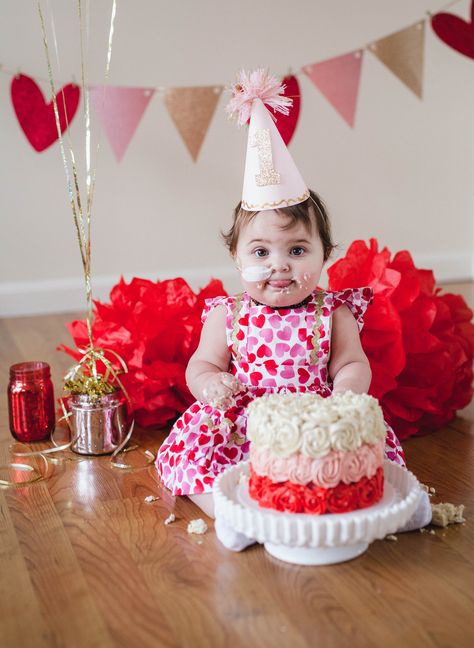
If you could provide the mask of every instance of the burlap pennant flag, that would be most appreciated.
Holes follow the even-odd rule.
[[[381,39],[369,45],[370,51],[404,83],[410,89],[420,98],[422,97],[424,50],[425,22],[424,20]]]
[[[164,92],[163,100],[167,109],[194,161],[196,161],[216,108],[218,101],[223,90],[223,86],[212,86],[208,87],[191,87],[169,88]]]
[[[153,88],[109,86],[95,86],[90,88],[91,101],[97,114],[117,160],[121,161],[132,138],[155,91]]]
[[[303,70],[315,85],[352,128],[354,123],[360,79],[363,50],[357,50],[350,53],[332,58],[312,65],[306,65]]]

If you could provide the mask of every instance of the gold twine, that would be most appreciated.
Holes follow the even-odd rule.
[[[18,470],[22,472],[36,472],[36,475],[28,479],[17,482],[17,481],[6,479],[0,479],[0,486],[15,487],[23,487],[44,480],[48,469],[48,462],[41,452],[37,454],[43,461],[43,466],[45,470],[43,475],[39,469],[28,464],[11,462],[7,464],[0,465],[0,470]]]

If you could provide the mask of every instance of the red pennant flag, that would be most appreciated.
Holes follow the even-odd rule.
[[[112,86],[95,86],[90,89],[91,100],[117,160],[121,161],[144,113],[154,93],[154,89],[148,88]]]
[[[317,63],[305,66],[303,70],[311,80],[350,126],[354,126],[355,115],[360,79],[363,50],[357,50],[347,54],[339,56]]]

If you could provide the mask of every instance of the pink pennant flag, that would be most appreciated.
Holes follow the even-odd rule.
[[[305,66],[303,70],[315,85],[352,128],[354,124],[355,115],[360,79],[363,50],[357,50],[348,54],[342,55],[317,63]]]
[[[151,88],[109,86],[94,86],[89,89],[92,103],[106,134],[117,161],[121,161],[144,113],[155,91]]]

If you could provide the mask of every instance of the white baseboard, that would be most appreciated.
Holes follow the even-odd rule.
[[[83,281],[79,276],[73,278],[10,282],[0,282],[0,317],[9,317],[40,314],[81,311],[85,310],[85,301]],[[417,267],[433,269],[438,283],[469,281],[474,280],[474,255],[448,253],[441,255],[413,255]],[[157,273],[156,275],[136,275],[155,281],[182,276],[194,290],[207,284],[210,278],[214,277],[222,280],[228,292],[238,291],[240,285],[236,271],[230,266],[188,270],[182,273],[178,272]],[[94,277],[93,284],[94,298],[103,301],[108,301],[110,290],[119,281],[119,276],[102,276]],[[326,285],[325,272],[320,284]],[[133,276],[124,275],[128,283]]]
[[[10,317],[65,312],[78,312],[86,310],[84,283],[81,277],[70,278],[11,282],[0,282],[0,317]],[[222,280],[228,292],[238,291],[239,281],[236,271],[230,266],[199,270],[192,270],[180,273],[160,273],[155,275],[143,274],[134,275],[154,281],[167,279],[181,276],[187,281],[194,291],[206,285],[212,277]],[[93,277],[93,291],[94,299],[108,302],[110,290],[119,280],[119,276],[102,276]],[[127,283],[133,278],[124,274],[124,278]]]
[[[447,253],[440,255],[418,254],[412,254],[414,262],[417,268],[432,269],[437,283],[452,283],[468,281],[474,281],[474,252],[470,254],[466,253],[462,254],[458,253]]]

